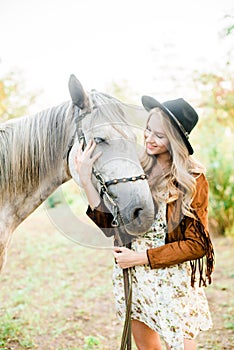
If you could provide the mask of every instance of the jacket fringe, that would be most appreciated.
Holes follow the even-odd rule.
[[[199,275],[199,287],[203,286],[207,287],[207,280],[210,285],[212,281],[211,276],[214,269],[215,260],[214,255],[214,251],[212,243],[209,234],[205,229],[198,217],[194,221],[197,230],[195,231],[199,232],[199,236],[205,249],[205,256],[202,258],[191,261],[190,260],[191,270],[191,286],[194,287],[194,283],[196,282],[196,273],[198,269]]]

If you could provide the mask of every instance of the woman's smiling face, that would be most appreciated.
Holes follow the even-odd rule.
[[[146,146],[146,150],[149,155],[160,155],[165,153],[169,153],[170,145],[169,139],[166,136],[162,121],[160,117],[154,113],[153,112],[149,119],[144,133],[145,142]]]

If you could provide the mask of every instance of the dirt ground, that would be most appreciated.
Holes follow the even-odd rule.
[[[107,250],[86,248],[75,244],[59,233],[49,220],[44,210],[38,210],[25,221],[16,231],[9,250],[7,265],[1,275],[0,305],[0,349],[80,350],[85,349],[114,350],[119,349],[122,327],[115,314],[111,277],[113,261],[111,251]],[[197,340],[198,349],[210,349],[215,350],[234,349],[234,322],[233,318],[234,310],[233,287],[234,275],[233,269],[234,263],[234,240],[229,238],[213,238],[216,255],[216,267],[213,279],[213,284],[206,289],[214,326],[212,330],[200,334]]]

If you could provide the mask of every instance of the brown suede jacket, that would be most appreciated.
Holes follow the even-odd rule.
[[[193,286],[196,279],[196,269],[198,268],[200,273],[199,284],[206,285],[206,277],[211,284],[211,274],[213,270],[214,260],[214,253],[213,248],[208,231],[208,182],[204,174],[196,174],[196,193],[191,206],[193,208],[196,219],[186,216],[182,216],[181,209],[182,193],[176,201],[167,204],[167,218],[168,232],[166,238],[165,245],[147,250],[147,254],[150,265],[152,269],[172,266],[186,261],[190,261],[192,270],[191,279],[191,283]],[[102,200],[100,205],[92,211],[88,206],[87,214],[104,233],[108,237],[114,235],[114,231],[111,227],[111,223],[113,219],[112,215],[108,210]],[[202,258],[206,255],[206,267],[204,271]]]

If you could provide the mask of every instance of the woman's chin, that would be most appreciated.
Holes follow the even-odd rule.
[[[148,149],[146,149],[147,154],[152,156],[155,155],[155,150],[151,149],[146,148]]]

